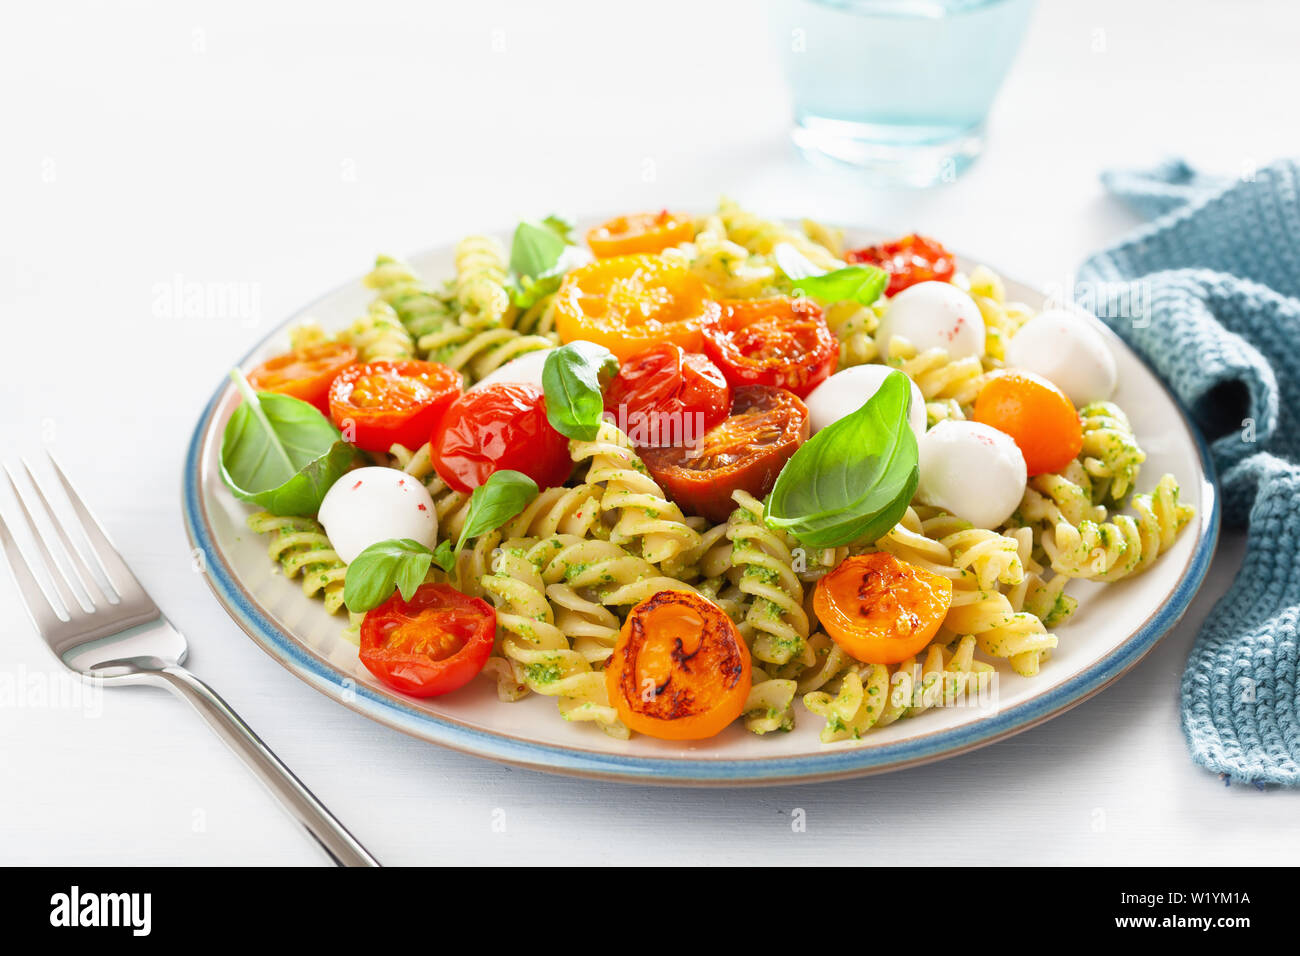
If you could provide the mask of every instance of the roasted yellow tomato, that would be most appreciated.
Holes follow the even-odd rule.
[[[604,345],[622,361],[653,345],[668,343],[679,345],[688,352],[702,352],[702,324],[719,316],[721,308],[711,298],[707,285],[683,264],[651,255],[631,255],[599,260],[568,273],[554,299],[555,323],[562,341],[587,340]]]
[[[876,664],[896,663],[912,656],[928,645],[946,617],[952,598],[952,584],[945,577],[904,562],[886,552],[876,552],[848,558],[818,581],[814,594],[814,611],[825,630],[844,651],[859,661]]]
[[[617,217],[589,231],[587,235],[587,242],[593,253],[599,258],[636,254],[653,254],[691,240],[695,232],[690,217],[663,210],[657,213],[641,213]]]

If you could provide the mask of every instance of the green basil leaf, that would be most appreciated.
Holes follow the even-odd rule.
[[[608,349],[595,343],[578,340],[550,351],[544,363],[542,378],[548,420],[555,429],[567,437],[587,441],[595,438],[604,415],[603,388],[618,371],[618,360]]]
[[[518,284],[510,289],[513,302],[516,307],[522,310],[530,308],[542,299],[558,290],[563,280],[563,274],[557,273],[534,279],[528,276],[519,277]]]
[[[563,251],[569,243],[563,234],[551,225],[522,221],[517,227],[512,240],[510,263],[510,269],[520,277],[527,276],[535,279],[544,275],[555,268]]]
[[[573,244],[572,234],[574,227],[573,223],[556,214],[552,214],[545,217],[540,223],[550,229],[564,240],[566,244]]]
[[[490,475],[486,482],[472,491],[466,519],[455,549],[458,553],[468,540],[495,529],[520,513],[539,493],[538,486],[532,478],[514,470],[499,470]]]
[[[390,539],[373,544],[360,553],[347,567],[344,590],[344,602],[351,612],[366,612],[380,605],[398,590],[404,600],[410,600],[423,582],[433,559],[433,552],[413,539]]]
[[[888,283],[888,274],[878,267],[869,265],[852,265],[845,268],[820,275],[801,278],[792,283],[792,288],[802,292],[817,301],[824,304],[841,301],[852,300],[864,305],[871,305],[880,297]]]
[[[281,486],[256,494],[242,493],[227,481],[237,496],[259,505],[272,514],[310,516],[316,514],[328,490],[357,464],[357,453],[355,447],[342,440],[335,442],[323,456],[313,460]]]
[[[416,553],[399,562],[396,569],[395,582],[398,590],[404,600],[410,601],[424,581],[432,561],[432,553],[424,549],[421,553]]]
[[[232,375],[245,401],[235,409],[223,433],[220,460],[222,479],[238,498],[258,505],[276,515],[315,515],[326,492],[356,461],[356,449],[342,440],[339,430],[312,405],[290,396],[269,392],[255,393],[237,368]]]
[[[903,517],[916,489],[919,477],[917,441],[907,421],[911,395],[907,377],[896,370],[886,377],[875,394],[854,412],[815,434],[797,450],[781,471],[764,507],[764,518],[770,526],[788,531],[806,546],[817,548],[836,547],[860,540],[874,541],[885,534]]]
[[[444,540],[439,542],[433,553],[432,557],[433,563],[437,564],[444,572],[450,573],[455,569],[456,561],[456,553],[449,541]]]

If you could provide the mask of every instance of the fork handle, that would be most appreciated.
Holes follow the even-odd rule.
[[[271,791],[290,814],[322,848],[335,864],[340,866],[379,867],[379,863],[327,809],[214,690],[183,667],[168,666],[148,673],[178,696],[186,700]]]

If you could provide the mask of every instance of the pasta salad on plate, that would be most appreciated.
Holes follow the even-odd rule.
[[[233,377],[242,399],[220,437],[220,474],[229,491],[249,505],[248,528],[268,538],[270,559],[339,620],[364,669],[387,688],[418,699],[453,694],[474,680],[493,680],[500,701],[553,696],[559,716],[622,737],[704,740],[736,722],[762,736],[816,719],[823,743],[870,738],[868,732],[976,692],[999,667],[1029,679],[1050,667],[1056,628],[1076,610],[1071,581],[1112,582],[1147,571],[1194,516],[1170,473],[1152,478],[1126,413],[1113,401],[1118,364],[1092,319],[1071,308],[1036,309],[1009,299],[999,276],[982,266],[963,274],[943,244],[919,235],[848,249],[837,229],[764,220],[725,199],[710,216],[644,212],[616,218],[579,236],[559,217],[520,223],[510,243],[473,235],[457,245],[454,276],[422,276],[396,258],[380,256],[364,282],[374,295],[364,314],[335,332],[305,321],[290,329],[287,350]]]

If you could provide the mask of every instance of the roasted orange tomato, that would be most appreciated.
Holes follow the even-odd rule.
[[[252,370],[248,376],[249,383],[255,390],[282,393],[309,402],[325,414],[329,413],[329,390],[332,382],[339,373],[357,361],[358,353],[353,346],[341,343],[327,343],[295,350],[272,358]]]
[[[847,558],[818,581],[814,594],[814,611],[825,630],[844,651],[859,661],[876,664],[896,663],[916,654],[930,642],[941,625],[951,604],[952,586],[948,578],[904,562],[886,552],[876,552]]]
[[[752,682],[750,653],[732,620],[718,606],[694,593],[662,591],[633,607],[621,631],[606,670],[608,696],[629,729],[661,739],[690,740],[714,736],[741,715]]]
[[[719,305],[710,299],[708,286],[683,264],[648,255],[631,255],[599,260],[568,273],[554,299],[555,325],[563,341],[589,340],[607,347],[622,361],[651,346],[664,343],[676,344],[689,352],[702,352],[701,326],[719,314]]]
[[[1082,447],[1082,427],[1077,411],[1067,396],[1052,382],[1031,373],[1015,370],[1005,370],[993,374],[982,388],[975,402],[972,418],[1012,436],[1023,455],[1029,476],[1059,471],[1078,455]]]
[[[641,213],[617,217],[587,232],[587,242],[593,253],[600,258],[634,254],[653,254],[691,240],[694,234],[691,218],[664,210],[657,213]]]

